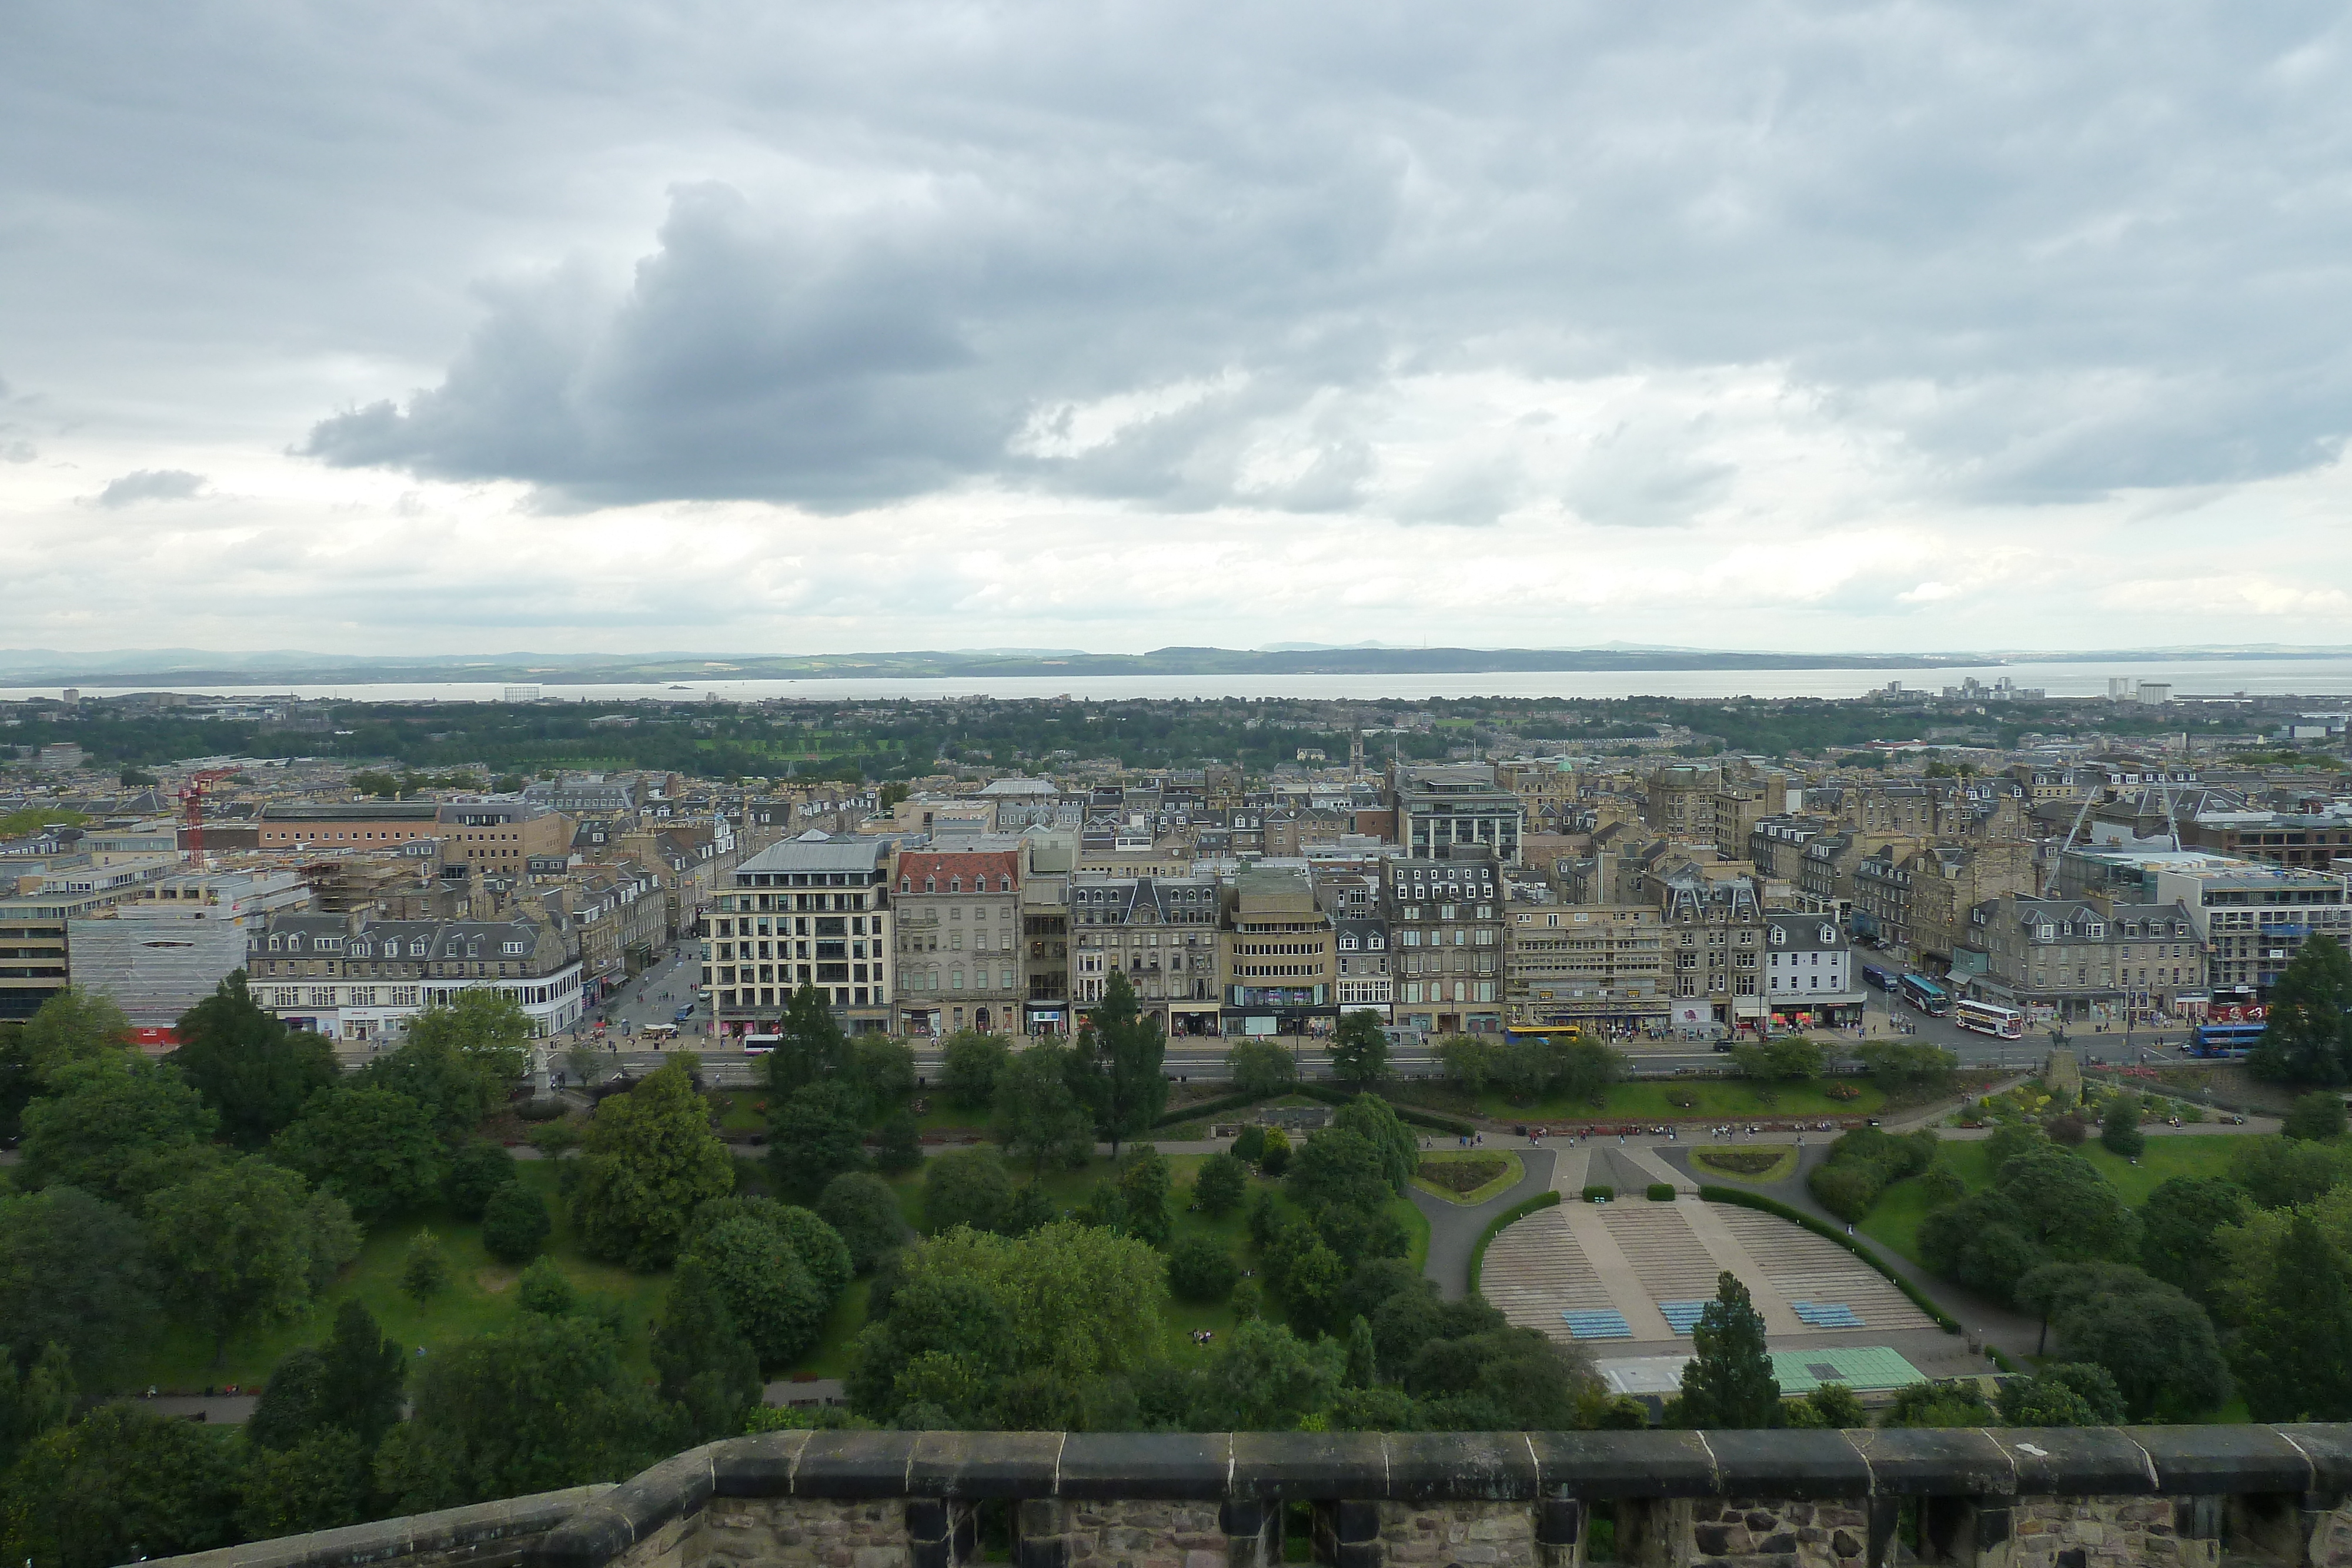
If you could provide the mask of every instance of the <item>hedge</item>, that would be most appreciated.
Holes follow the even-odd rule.
[[[1152,1128],[1173,1125],[1249,1107],[1269,1097],[1265,1095],[1233,1094],[1212,1100],[1193,1103],[1180,1109],[1164,1113],[1149,1124]]]
[[[1587,1185],[1581,1191],[1582,1199],[1589,1203],[1604,1202],[1613,1200],[1616,1189],[1610,1185]]]
[[[1706,1201],[1726,1203],[1759,1210],[1792,1222],[1848,1249],[1895,1285],[1946,1333],[1958,1334],[1962,1326],[1906,1276],[1902,1275],[1872,1251],[1825,1221],[1764,1195],[1748,1190],[1709,1185],[1700,1186],[1699,1195]]]
[[[1468,1263],[1467,1291],[1474,1295],[1480,1292],[1484,1257],[1490,1243],[1503,1228],[1534,1211],[1557,1205],[1562,1200],[1558,1190],[1547,1190],[1520,1202],[1497,1216],[1485,1229],[1475,1246]]]
[[[1401,1122],[1458,1136],[1474,1135],[1481,1130],[1471,1123],[1402,1104],[1384,1096],[1376,1096],[1384,1100]],[[1294,1091],[1333,1106],[1343,1106],[1356,1098],[1356,1092],[1344,1091],[1318,1083],[1301,1083]]]
[[[1670,1202],[1675,1200],[1676,1195],[1674,1186],[1670,1183],[1660,1182],[1649,1184],[1645,1189],[1645,1196],[1651,1202]]]

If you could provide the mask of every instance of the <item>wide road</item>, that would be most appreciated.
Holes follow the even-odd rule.
[[[627,1035],[649,1024],[671,1022],[677,1009],[691,998],[699,973],[698,943],[689,938],[667,950],[653,967],[597,1011],[614,1019],[604,1038],[614,1049],[601,1052],[607,1071],[621,1068],[639,1076],[658,1067],[669,1053]],[[1964,1066],[2021,1071],[2040,1068],[2051,1043],[2046,1032],[2002,1042],[1959,1030],[1948,1020],[1923,1016],[1874,990],[1868,993],[1864,1039],[1905,1038],[1953,1050]],[[2185,1030],[2153,1035],[2146,1030],[2104,1032],[2079,1028],[2069,1030],[2068,1042],[2088,1061],[2130,1064],[2181,1060]],[[1625,1045],[1637,1076],[1664,1076],[1725,1067],[1725,1056],[1701,1042],[1639,1040]],[[756,1061],[739,1051],[708,1050],[709,1008],[698,1004],[695,1017],[680,1028],[678,1047],[700,1051],[712,1081],[723,1085],[747,1084],[756,1079]],[[1169,1040],[1164,1071],[1180,1081],[1223,1078],[1228,1041],[1180,1035]],[[1326,1041],[1280,1035],[1274,1041],[1293,1051],[1304,1076],[1318,1080],[1333,1076]],[[1405,1078],[1437,1076],[1442,1068],[1433,1051],[1423,1050],[1392,1052],[1390,1070]],[[928,1082],[937,1080],[942,1063],[935,1045],[917,1045],[917,1072]],[[1861,1042],[1852,1034],[1822,1035],[1824,1041]]]

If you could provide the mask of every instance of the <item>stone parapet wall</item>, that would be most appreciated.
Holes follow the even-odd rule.
[[[2223,1557],[2290,1568],[2352,1568],[2352,1426],[2042,1430],[1349,1434],[772,1433],[692,1449],[614,1489],[490,1505],[537,1520],[568,1508],[556,1527],[485,1534],[470,1548],[403,1521],[211,1554],[223,1568],[424,1568],[527,1555],[527,1568],[958,1568],[982,1561],[982,1539],[1010,1539],[1013,1568],[1278,1568],[1286,1514],[1309,1513],[1313,1559],[1329,1568],[1583,1568],[1596,1541],[1624,1568],[1878,1568],[1915,1561],[1969,1568],[2222,1568]]]

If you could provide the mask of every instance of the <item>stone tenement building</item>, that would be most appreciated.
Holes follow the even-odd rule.
[[[2352,1566],[2352,1427],[2305,1425],[2111,1428],[1652,1431],[1417,1434],[786,1431],[715,1443],[678,1456],[615,1488],[582,1488],[163,1561],[204,1568],[959,1568],[982,1562],[982,1522],[1008,1531],[1013,1568],[1279,1568],[1289,1525],[1304,1517],[1313,1561],[1326,1568],[1584,1568],[1597,1521],[1610,1523],[1608,1560],[1633,1568],[1887,1568],[1899,1561],[1975,1568],[2218,1568],[2223,1561],[2298,1568]]]

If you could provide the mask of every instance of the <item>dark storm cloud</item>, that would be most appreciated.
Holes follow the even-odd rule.
[[[125,474],[110,482],[95,498],[96,505],[106,509],[117,509],[146,502],[185,500],[200,496],[207,482],[205,476],[182,470],[141,470]]]

